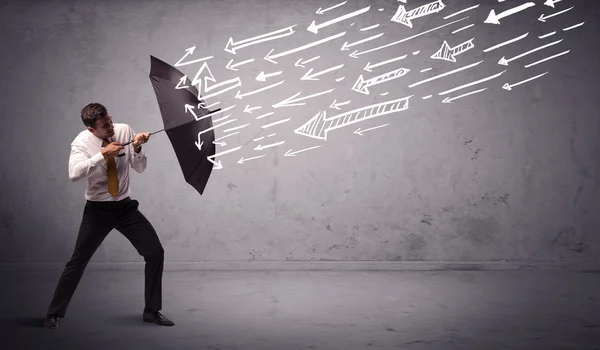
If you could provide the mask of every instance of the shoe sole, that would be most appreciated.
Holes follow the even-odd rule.
[[[158,323],[153,320],[149,319],[143,319],[144,322],[153,323],[158,324],[156,325],[167,326],[174,326],[174,324],[162,324]]]

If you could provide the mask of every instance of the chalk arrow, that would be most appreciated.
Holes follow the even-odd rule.
[[[250,91],[246,93],[241,93],[240,89],[236,94],[235,98],[240,99],[247,96],[260,92],[273,88],[283,83],[286,80],[282,80],[282,81],[263,87],[256,90]]]
[[[326,117],[326,111],[320,111],[312,118],[294,131],[297,134],[317,139],[326,140],[328,132],[335,129],[380,116],[408,109],[409,105],[409,100],[412,95],[406,97],[381,103],[371,105],[352,110],[332,117]]]
[[[382,33],[375,35],[349,44],[346,41],[342,46],[340,50],[344,51],[346,50],[350,50],[350,47],[352,47],[374,39],[378,38],[384,34],[385,33]]]
[[[517,83],[511,84],[507,83],[502,86],[502,88],[508,91],[512,90],[513,87],[520,85],[533,80],[541,77],[547,74],[549,72],[546,72],[539,75],[529,78]]]
[[[239,164],[242,164],[247,161],[264,157],[265,156],[267,155],[265,154],[262,155],[248,158],[244,158],[243,155],[237,163]]]
[[[305,45],[289,50],[273,55],[271,55],[274,49],[271,50],[264,58],[264,59],[273,63],[278,64],[274,59],[300,51],[311,47],[316,46],[335,39],[340,37],[346,34],[346,31],[325,38]]]
[[[564,40],[562,39],[561,39],[545,45],[544,45],[521,54],[510,59],[506,59],[504,56],[499,60],[498,64],[506,66],[511,62],[525,56],[550,46],[555,45]]]
[[[185,82],[187,78],[187,77],[185,74],[179,81],[179,82],[176,87],[176,89],[190,88],[188,87],[190,86],[184,85],[186,86],[181,86],[181,84],[185,84]]]
[[[447,97],[441,102],[443,103],[450,103],[454,100],[468,96],[474,94],[481,92],[486,90],[488,88],[485,88],[463,94],[462,95],[451,98]]]
[[[400,68],[380,75],[367,80],[365,80],[361,74],[357,80],[352,88],[352,90],[368,95],[369,93],[368,87],[383,83],[392,80],[396,79],[403,76],[407,74],[411,70],[404,68]]]
[[[201,150],[201,147],[203,143],[204,142],[200,140],[200,133],[198,136],[198,141],[195,141],[195,145],[197,146],[198,150]]]
[[[187,65],[199,62],[209,59],[213,58],[213,56],[209,56],[198,59],[184,63],[181,63],[187,56],[192,55],[196,47],[197,46],[193,46],[185,50],[186,54],[176,63],[173,65],[176,67],[180,66]]]
[[[191,83],[192,86],[198,84],[198,94],[197,98],[206,100],[207,99],[218,95],[242,85],[239,77],[238,77],[221,82],[217,83],[215,78],[211,71],[207,62],[204,62],[197,72]],[[225,85],[228,85],[231,84],[231,86],[219,91],[207,95],[201,96],[202,90],[202,85],[204,85],[204,92],[208,92]],[[214,84],[210,86],[209,85],[208,81],[212,81]],[[202,84],[202,78],[204,75],[204,84]]]
[[[429,15],[440,11],[446,7],[441,0],[438,0],[431,3],[423,5],[407,12],[404,5],[399,5],[396,13],[392,16],[391,21],[405,25],[412,29],[413,26],[411,20]]]
[[[574,6],[569,8],[555,13],[547,16],[543,16],[545,15],[543,14],[537,19],[542,22],[546,22],[546,19],[559,15],[568,11],[575,7]]]
[[[317,145],[319,146],[315,146],[307,148],[292,152],[292,149],[289,149],[284,155],[284,156],[289,157],[294,156],[298,153],[300,153],[309,150],[321,147],[321,145]]]
[[[369,11],[370,7],[371,6],[367,6],[367,7],[339,17],[333,19],[325,22],[318,25],[316,25],[314,19],[311,24],[307,29],[307,30],[316,34],[318,33],[318,30],[333,24],[361,14],[366,12]]]
[[[296,98],[296,97],[303,92],[301,91],[294,95],[288,98],[273,105],[271,107],[276,108],[305,105],[305,102],[299,103],[297,102],[304,100],[321,95],[328,93],[334,90],[336,88],[324,91],[314,94],[306,96],[300,98]]]
[[[336,66],[319,72],[314,74],[311,74],[314,68],[310,68],[304,75],[301,79],[302,80],[320,80],[316,78],[316,77],[329,72],[342,68],[345,65],[343,64]]]
[[[435,53],[430,57],[433,59],[439,59],[448,61],[452,62],[456,62],[456,56],[469,50],[473,48],[474,46],[473,42],[474,38],[469,40],[452,48],[449,45],[446,41],[444,41],[441,48]]]
[[[555,7],[554,4],[555,4],[561,1],[562,0],[546,0],[544,3],[544,5],[554,8]]]
[[[207,160],[214,164],[213,170],[214,169],[221,169],[223,168],[222,164],[220,160],[216,162],[215,161],[214,159],[219,156],[220,156],[236,151],[242,148],[242,146],[238,146],[238,147],[221,152],[207,157]]]
[[[366,71],[372,72],[372,69],[389,63],[403,59],[407,57],[406,53],[405,55],[401,56],[391,59],[374,64],[371,64],[371,62],[367,62],[366,66],[363,69]]]
[[[238,71],[239,69],[235,68],[237,67],[244,64],[249,63],[254,61],[253,57],[252,59],[250,59],[233,64],[231,63],[235,60],[232,59],[227,63],[226,68],[227,69],[234,71]]]
[[[362,130],[360,129],[362,128],[358,128],[354,133],[358,135],[363,136],[366,131],[368,131],[383,127],[384,127],[390,124],[389,123],[387,124],[386,124],[370,128]]]
[[[334,100],[330,106],[330,108],[339,110],[341,109],[340,106],[346,105],[350,103],[352,101],[350,100],[344,102],[336,103],[337,100],[335,98]]]
[[[262,107],[260,106],[250,108],[250,105],[246,105],[246,107],[245,107],[243,112],[248,113],[250,113],[251,114],[253,110],[258,109],[259,109]]]
[[[348,1],[344,1],[344,2],[338,4],[325,9],[321,9],[321,6],[316,12],[316,14],[322,15],[323,14],[326,12],[336,8],[345,4]]]
[[[499,20],[506,17],[511,15],[522,11],[530,7],[535,6],[535,2],[528,2],[524,4],[523,4],[511,9],[504,11],[499,14],[496,14],[494,10],[492,9],[484,23],[493,24],[500,24]]]
[[[256,78],[257,81],[266,81],[266,78],[276,76],[282,73],[282,71],[280,71],[272,73],[265,74],[264,71],[261,71]]]
[[[284,141],[279,142],[263,146],[262,145],[258,145],[258,146],[253,149],[255,150],[263,150],[268,148],[275,147],[284,143],[285,143],[285,139]]]
[[[286,28],[281,29],[268,33],[246,39],[240,41],[234,42],[231,36],[228,41],[224,50],[233,54],[236,54],[236,50],[263,42],[277,39],[285,37],[290,35],[294,33],[293,27],[296,25],[293,25]]]

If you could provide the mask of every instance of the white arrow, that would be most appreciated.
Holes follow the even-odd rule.
[[[520,36],[501,43],[488,48],[483,50],[483,52],[488,52],[494,50],[498,48],[509,44],[520,40],[528,36],[529,32],[526,33]]]
[[[336,66],[322,71],[314,74],[311,74],[314,68],[310,68],[304,75],[300,80],[318,80],[320,79],[316,79],[316,77],[329,72],[342,68],[345,65],[343,64]]]
[[[259,81],[266,81],[266,78],[276,76],[282,73],[282,71],[275,72],[273,73],[269,73],[265,74],[264,71],[262,71],[257,75],[256,80]]]
[[[261,106],[253,107],[250,108],[250,105],[246,105],[246,107],[245,107],[243,112],[252,114],[252,111],[258,109],[262,108]]]
[[[437,0],[435,1],[421,6],[409,11],[406,10],[404,5],[399,5],[397,11],[391,19],[392,22],[400,23],[405,25],[411,28],[413,27],[411,20],[429,15],[440,11],[446,7],[441,0]]]
[[[444,41],[441,48],[435,53],[430,57],[433,59],[439,59],[448,61],[452,62],[456,62],[455,56],[459,55],[473,48],[474,46],[473,42],[474,38],[469,40],[456,46],[451,48],[447,42],[448,41]]]
[[[370,128],[362,130],[359,127],[354,133],[358,135],[363,136],[363,134],[367,131],[373,130],[379,128],[384,127],[388,125],[390,123],[386,124]]]
[[[281,29],[268,33],[257,36],[239,41],[238,42],[234,42],[232,37],[230,37],[226,46],[224,50],[233,54],[236,54],[236,50],[263,42],[277,39],[288,36],[294,33],[293,27],[296,25],[293,25],[286,28]]]
[[[316,25],[314,19],[311,24],[307,29],[307,30],[316,34],[317,34],[319,29],[323,28],[330,25],[347,19],[361,14],[366,12],[369,11],[370,7],[371,6],[367,6],[367,7],[339,17],[333,19],[325,22],[318,25]]]
[[[181,86],[181,84],[185,84],[185,82],[187,78],[187,77],[185,74],[179,81],[179,82],[176,87],[176,89],[190,88],[188,87],[190,86],[184,85],[186,86]]]
[[[296,61],[295,66],[296,66],[300,67],[305,68],[304,64],[306,64],[319,58],[321,57],[319,56],[317,56],[303,62],[301,58]]]
[[[222,169],[223,167],[220,160],[216,162],[214,160],[216,157],[224,155],[238,150],[242,148],[242,146],[238,146],[238,147],[221,152],[207,157],[207,161],[208,160],[215,165],[214,166],[213,169]]]
[[[212,73],[209,67],[207,62],[204,62],[197,72],[191,84],[193,86],[198,84],[198,94],[197,98],[205,100],[212,97],[217,96],[225,92],[235,88],[242,85],[239,77],[238,77],[221,82],[217,84],[215,78]],[[217,91],[211,94],[201,96],[202,90],[202,85],[204,85],[204,91],[207,92],[211,91],[217,88],[228,84],[232,84],[232,85],[222,90]],[[204,84],[202,84],[202,73],[206,70],[207,72],[204,78]],[[211,81],[215,83],[211,86],[208,85],[208,81]]]
[[[546,19],[551,18],[555,16],[559,15],[568,11],[575,7],[574,6],[569,8],[555,13],[547,16],[543,16],[545,15],[543,13],[538,19],[539,21],[546,22]]]
[[[553,45],[560,43],[564,39],[561,39],[554,42],[544,45],[521,54],[510,59],[506,59],[504,56],[499,60],[498,64],[506,66],[508,66],[508,63],[532,53],[540,50]]]
[[[485,88],[478,90],[463,94],[464,95],[457,96],[453,98],[446,97],[442,102],[443,103],[450,103],[454,100],[467,96],[477,93],[481,92],[487,89],[488,88]]]
[[[295,103],[304,100],[321,95],[328,93],[334,90],[336,88],[324,91],[311,95],[306,96],[296,99],[294,98],[298,96],[298,95],[302,93],[302,91],[301,91],[294,95],[288,98],[273,105],[271,106],[274,108],[297,106],[304,105],[305,103],[304,102],[300,103]]]
[[[386,64],[400,60],[401,60],[407,57],[407,55],[406,54],[401,56],[384,61],[375,64],[371,64],[371,62],[367,62],[366,66],[363,69],[366,71],[372,72],[372,69]]]
[[[238,71],[239,69],[235,68],[237,67],[244,64],[249,63],[254,61],[254,58],[253,58],[251,59],[250,59],[236,63],[237,64],[232,64],[233,60],[232,58],[228,63],[227,62],[226,68],[234,71]]]
[[[326,12],[336,8],[345,4],[348,1],[344,1],[344,2],[338,4],[325,9],[321,9],[321,6],[315,13],[320,15],[325,13]]]
[[[243,155],[237,163],[239,164],[243,164],[246,160],[247,161],[255,159],[261,158],[267,155],[265,154],[262,155],[249,158],[244,158]]]
[[[383,32],[381,33],[376,35],[357,41],[350,44],[347,43],[349,42],[345,42],[342,46],[340,50],[344,51],[345,50],[349,50],[349,48],[363,43],[374,39],[378,38],[384,34]]]
[[[286,142],[284,141],[286,140],[282,141],[263,146],[262,145],[258,145],[258,146],[253,149],[255,150],[262,150],[273,147],[280,145]]]
[[[187,52],[186,53],[178,62],[173,65],[176,67],[191,64],[203,61],[209,59],[213,58],[213,56],[209,56],[198,59],[184,63],[181,63],[187,56],[193,54],[194,51],[196,47],[196,45],[185,50]]]
[[[559,2],[562,0],[546,0],[544,3],[544,5],[554,8],[555,7],[554,4]]]
[[[350,100],[343,102],[341,102],[336,104],[336,99],[334,99],[334,100],[330,106],[330,108],[335,109],[341,110],[339,109],[342,109],[338,106],[341,106],[349,104],[352,101]]]
[[[194,117],[197,122],[199,119],[195,113],[193,109],[194,109],[194,107],[193,105],[185,104],[184,109],[185,107],[185,113],[191,112],[191,113]]]
[[[504,11],[497,15],[493,9],[490,12],[487,18],[484,22],[484,23],[495,24],[500,24],[499,20],[506,17],[524,10],[530,7],[535,6],[535,2],[528,2],[524,4],[523,4],[511,9]]]
[[[256,93],[261,92],[266,90],[277,86],[283,83],[286,80],[282,80],[282,81],[272,84],[268,86],[263,87],[256,90],[245,93],[244,92],[243,95],[239,89],[236,95],[235,98],[239,99],[243,99],[242,98]]]
[[[517,83],[511,84],[507,83],[502,86],[503,89],[510,91],[514,87],[525,83],[541,77],[547,74],[549,72],[546,72],[539,75],[529,78]]]
[[[195,145],[197,146],[198,150],[201,150],[201,147],[203,143],[203,141],[201,141],[200,136],[200,134],[198,134],[198,141],[195,141]]]
[[[321,147],[321,145],[317,145],[319,146],[315,146],[311,147],[296,151],[292,152],[292,150],[290,149],[283,155],[287,157],[291,156],[295,156],[298,152],[299,153],[309,150]]]
[[[338,38],[346,34],[346,31],[325,38],[305,45],[286,51],[279,53],[275,55],[271,55],[273,48],[264,58],[264,59],[276,64],[278,63],[272,59],[277,58],[309,48]]]
[[[396,79],[403,76],[407,74],[411,70],[404,68],[400,68],[380,75],[367,80],[364,79],[362,74],[360,75],[352,88],[352,90],[356,91],[360,93],[368,95],[370,93],[368,89],[371,86],[377,85],[392,80]]]

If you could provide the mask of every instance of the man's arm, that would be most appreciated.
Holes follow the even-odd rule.
[[[147,165],[147,157],[142,149],[142,145],[137,145],[134,143],[132,143],[134,150],[130,159],[130,165],[136,172],[141,173],[146,169]],[[135,134],[134,130],[130,127],[130,139],[134,139],[136,134]]]
[[[105,161],[101,151],[89,158],[79,143],[73,142],[71,145],[71,151],[69,159],[69,169],[68,167],[69,178],[72,182],[76,182],[85,179],[89,178],[100,164]]]

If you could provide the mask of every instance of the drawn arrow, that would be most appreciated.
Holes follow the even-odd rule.
[[[282,80],[282,81],[263,87],[256,90],[255,90],[245,93],[242,94],[240,90],[239,89],[236,95],[235,98],[240,99],[247,96],[270,89],[279,85],[283,83],[286,80]]]
[[[221,94],[227,91],[235,88],[242,85],[239,77],[234,78],[218,83],[217,82],[209,67],[208,62],[204,62],[197,72],[191,83],[192,86],[198,84],[198,94],[197,98],[206,100],[207,99]],[[228,85],[231,84],[231,86],[219,91],[207,95],[201,96],[202,89],[202,85],[204,85],[204,92],[208,92],[225,85]],[[212,81],[214,84],[210,86],[209,85],[208,81]],[[204,84],[202,84],[202,78],[204,72]]]
[[[293,131],[297,134],[318,139],[326,140],[329,131],[359,122],[380,116],[408,109],[409,105],[409,100],[412,95],[406,97],[381,103],[371,105],[352,110],[332,117],[326,117],[326,111],[320,111],[314,117],[298,128]]]
[[[306,102],[298,103],[297,102],[304,100],[321,95],[328,93],[334,90],[336,88],[324,91],[314,94],[295,99],[298,95],[302,93],[302,91],[301,91],[294,95],[288,98],[273,105],[271,106],[274,108],[297,106],[304,105],[305,103]]]
[[[511,15],[522,11],[530,7],[535,6],[535,2],[528,2],[524,4],[523,4],[511,9],[504,11],[497,15],[493,9],[490,12],[487,18],[484,22],[484,23],[495,24],[500,24],[499,20],[506,17]]]
[[[555,13],[547,16],[544,16],[544,14],[543,14],[537,19],[542,22],[546,22],[546,19],[551,18],[555,16],[559,15],[568,11],[575,7],[574,6],[569,8]]]
[[[186,52],[182,58],[176,63],[173,65],[176,67],[180,66],[187,65],[203,61],[209,59],[213,58],[213,56],[209,56],[198,59],[184,63],[181,63],[187,56],[192,55],[196,47],[197,46],[193,46],[185,50]]]
[[[380,128],[389,125],[389,124],[390,123],[386,124],[370,128],[362,130],[360,129],[362,128],[358,128],[354,133],[358,135],[363,136],[366,131],[368,131]]]
[[[296,25],[293,25],[286,28],[281,29],[268,33],[257,36],[239,41],[238,42],[234,42],[231,36],[228,41],[224,50],[233,54],[236,54],[236,50],[263,42],[277,39],[288,36],[294,33],[293,27]]]
[[[250,105],[246,105],[246,107],[245,107],[243,112],[248,113],[250,113],[251,114],[253,110],[262,108],[261,106],[253,107],[250,108]]]
[[[431,3],[423,5],[407,12],[404,5],[399,5],[396,13],[392,17],[390,21],[403,24],[411,28],[413,27],[411,20],[429,15],[440,11],[446,7],[441,0],[438,0]]]
[[[367,6],[367,7],[339,17],[333,19],[325,22],[318,25],[316,25],[314,19],[312,22],[307,29],[307,30],[316,34],[317,34],[319,29],[326,27],[333,24],[347,19],[361,14],[366,12],[369,11],[370,7],[371,6]]]
[[[322,15],[323,14],[326,12],[336,8],[345,4],[348,1],[344,1],[344,2],[338,4],[325,9],[321,9],[321,6],[316,12],[316,14]]]
[[[272,73],[265,74],[264,71],[261,71],[256,78],[257,81],[266,81],[266,78],[276,76],[282,73],[282,71],[280,71]]]
[[[400,68],[380,75],[367,80],[364,79],[362,74],[360,75],[352,88],[352,90],[368,95],[369,95],[368,87],[372,86],[396,79],[403,76],[407,74],[411,70],[404,68]]]
[[[506,66],[508,66],[508,63],[525,56],[550,46],[560,43],[560,42],[564,40],[562,39],[556,41],[539,47],[526,52],[514,57],[510,59],[506,59],[504,56],[499,60],[498,64]]]
[[[186,86],[181,86],[181,84],[185,84],[185,82],[187,78],[187,76],[185,75],[181,78],[180,78],[179,82],[175,88],[178,89],[189,88],[189,86],[185,85]]]
[[[406,53],[405,55],[400,56],[395,58],[380,62],[375,64],[371,64],[371,62],[367,62],[366,66],[363,69],[366,71],[372,72],[372,69],[386,64],[400,60],[401,60],[407,57]]]
[[[262,155],[248,158],[244,158],[242,155],[242,158],[236,163],[241,164],[242,164],[246,161],[252,160],[255,159],[261,158],[267,155],[265,154]]]
[[[316,77],[329,72],[342,68],[345,65],[343,64],[336,66],[319,72],[314,74],[311,74],[314,68],[310,68],[304,75],[300,80],[318,80],[320,79],[316,79]]]
[[[547,74],[549,72],[546,72],[539,75],[529,78],[517,83],[511,84],[507,83],[502,86],[502,88],[508,91],[512,90],[513,87],[520,85],[533,80],[541,77]]]
[[[462,95],[451,98],[447,97],[441,102],[443,103],[450,103],[454,100],[461,98],[477,93],[481,92],[487,89],[488,88],[484,88],[479,90],[478,90],[463,94]]]
[[[340,50],[345,51],[345,50],[349,50],[351,46],[352,47],[358,45],[371,40],[378,38],[384,34],[385,33],[381,33],[376,35],[357,41],[350,44],[349,45],[346,41],[342,46]]]
[[[330,108],[335,109],[341,110],[339,109],[342,109],[338,106],[341,106],[349,104],[352,101],[350,100],[344,102],[336,103],[336,99],[334,99],[334,100],[330,106]]]
[[[220,160],[216,162],[214,160],[216,157],[224,155],[238,150],[242,148],[242,146],[238,146],[238,147],[221,152],[207,157],[207,161],[208,160],[215,165],[214,166],[213,169],[221,169],[223,168],[222,164]]]
[[[258,146],[253,149],[255,150],[262,150],[273,147],[280,145],[286,142],[284,141],[286,140],[282,141],[263,146],[262,145],[258,145]]]
[[[276,64],[278,63],[272,59],[277,58],[309,48],[338,38],[346,34],[346,31],[325,38],[305,45],[286,51],[274,55],[270,55],[274,49],[272,49],[264,58],[264,59]]]
[[[561,1],[562,0],[546,0],[544,3],[544,5],[554,8],[555,7],[554,4],[555,4]]]
[[[292,152],[292,150],[290,149],[283,155],[287,157],[294,156],[298,153],[300,153],[309,150],[321,147],[321,145],[317,145],[319,146],[315,146],[307,148]]]
[[[296,61],[295,66],[296,66],[300,67],[305,68],[304,64],[306,64],[315,60],[321,57],[319,56],[315,56],[317,57],[314,57],[305,61],[302,61],[302,59],[298,59],[300,60]]]
[[[232,65],[232,63],[234,60],[232,59],[227,63],[226,68],[234,71],[238,71],[239,69],[235,68],[237,67],[244,64],[249,63],[254,61],[254,58],[253,58],[243,61],[242,61]]]
[[[452,48],[448,45],[447,41],[444,41],[441,48],[435,53],[430,57],[433,59],[439,59],[448,61],[452,62],[456,62],[456,56],[469,50],[473,48],[474,46],[473,42],[474,38],[469,40]]]

